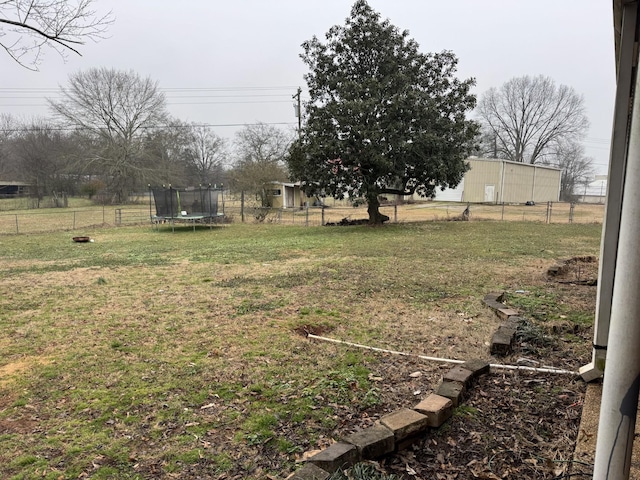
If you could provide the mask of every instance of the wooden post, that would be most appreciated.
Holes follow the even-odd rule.
[[[245,201],[245,192],[243,191],[241,191],[241,222],[244,223],[245,219],[244,207]]]
[[[574,211],[575,207],[575,203],[571,201],[570,206],[569,219],[569,223],[573,223]]]

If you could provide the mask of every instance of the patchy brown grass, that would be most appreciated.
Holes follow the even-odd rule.
[[[306,332],[392,350],[459,359],[488,358],[487,343],[499,320],[480,301],[487,291],[506,290],[509,304],[521,309],[554,343],[530,346],[516,354],[574,370],[588,358],[595,289],[547,279],[546,268],[562,258],[597,254],[600,234],[598,225],[543,225],[471,221],[346,228],[285,228],[275,225],[235,225],[211,230],[132,228],[92,230],[93,244],[73,244],[68,233],[1,238],[0,273],[0,397],[0,475],[4,478],[258,478],[286,476],[305,452],[326,447],[341,436],[374,423],[383,414],[414,404],[437,386],[446,366],[307,340]],[[517,383],[523,393],[539,383],[493,375],[481,391],[495,402],[501,391]],[[385,467],[393,471],[403,461],[425,476],[445,472],[425,469],[434,444],[407,460],[389,459]],[[572,388],[563,380],[547,379],[548,390]],[[536,455],[549,456],[552,442],[545,442]],[[580,324],[578,331],[557,328],[568,323]],[[575,419],[569,416],[562,432],[570,432]],[[496,429],[487,424],[479,434],[488,436]],[[433,437],[439,446],[449,445],[446,437]],[[488,437],[487,443],[503,450],[504,445]],[[506,419],[497,419],[501,428],[512,428]],[[513,436],[526,425],[514,423]],[[463,423],[452,423],[451,428],[465,428]]]

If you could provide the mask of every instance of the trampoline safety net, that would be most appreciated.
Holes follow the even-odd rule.
[[[167,187],[151,187],[156,209],[156,217],[162,219],[195,219],[213,217],[218,217],[218,197],[220,190],[212,187],[181,188]]]

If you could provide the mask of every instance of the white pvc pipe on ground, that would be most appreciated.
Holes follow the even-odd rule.
[[[597,439],[594,472],[594,479],[629,479],[632,451],[640,388],[640,300],[638,296],[640,289],[640,250],[638,246],[640,235],[640,78],[637,77],[632,110],[632,116],[627,155],[627,166],[623,194],[617,256],[612,299],[607,356]]]
[[[355,343],[308,334],[307,337],[313,339],[326,342],[340,344],[372,351],[391,354],[418,358],[423,360],[446,363],[459,364],[465,363],[465,361],[452,359],[426,356],[368,346]],[[578,372],[559,369],[552,367],[533,367],[514,365],[490,364],[490,368],[495,369],[512,370],[527,371],[541,373],[566,374],[569,375],[578,375]]]

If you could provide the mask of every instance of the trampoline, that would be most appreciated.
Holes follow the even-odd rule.
[[[151,221],[156,225],[163,223],[171,223],[173,230],[175,223],[191,223],[195,232],[196,223],[213,224],[220,220],[224,215],[223,207],[220,212],[218,199],[222,194],[222,190],[213,186],[199,187],[176,188],[171,186],[150,187],[150,213]],[[151,195],[155,204],[156,211],[155,216],[152,212]]]

